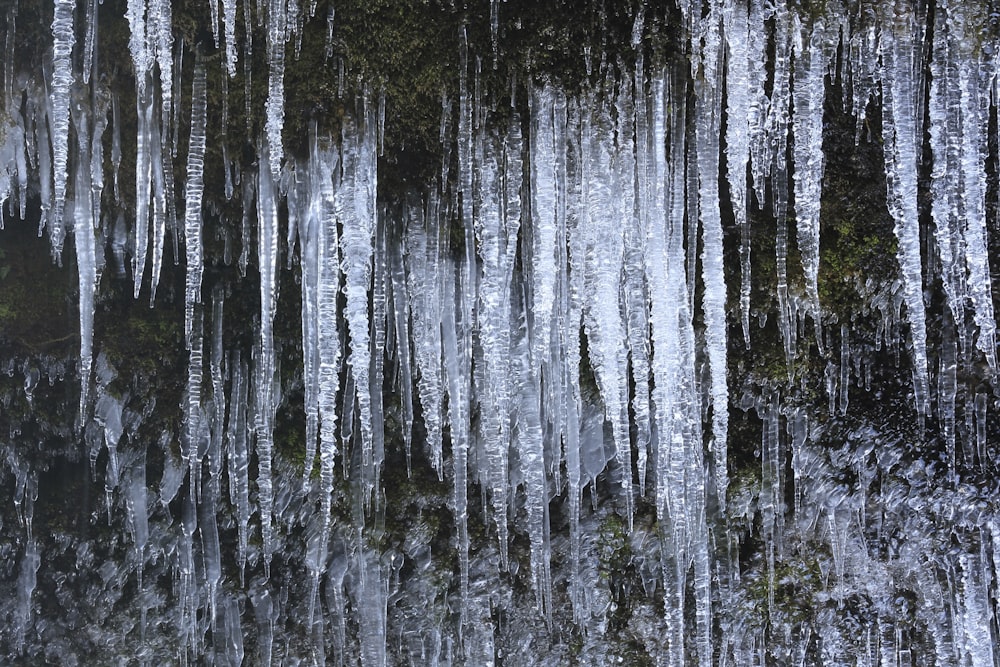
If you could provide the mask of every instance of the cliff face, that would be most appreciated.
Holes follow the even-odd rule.
[[[997,130],[997,26],[987,4],[684,2],[668,7],[596,2],[170,2],[166,0],[16,0],[5,11],[0,128],[0,383],[0,661],[16,664],[670,664],[996,664],[1000,532],[996,491],[997,389],[993,260],[1000,248]]]

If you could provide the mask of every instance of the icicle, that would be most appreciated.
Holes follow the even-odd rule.
[[[656,461],[656,508],[659,521],[669,526],[662,549],[664,598],[669,653],[667,664],[677,667],[685,664],[684,594],[697,508],[704,500],[689,492],[688,486],[704,477],[700,428],[700,408],[695,381],[694,337],[687,285],[684,224],[686,175],[686,71],[679,69],[671,74],[668,82],[661,73],[650,81],[649,129],[644,146],[646,173],[639,176],[648,182],[638,190],[647,194],[642,206],[649,222],[647,235],[646,276],[652,298],[650,316],[653,356],[654,399],[658,442]],[[668,135],[671,149],[669,163],[665,152]],[[667,119],[667,99],[673,112]]]
[[[55,0],[52,28],[53,42],[53,67],[50,88],[48,116],[49,120],[53,155],[54,197],[54,206],[50,222],[49,234],[54,258],[58,258],[61,252],[65,235],[64,216],[68,171],[70,108],[70,90],[74,80],[71,59],[75,41],[74,13],[76,0]]]
[[[134,298],[138,298],[145,269],[148,246],[149,218],[149,208],[153,168],[152,163],[153,142],[159,142],[159,133],[155,131],[155,125],[153,117],[153,94],[147,87],[140,87],[137,102],[136,184],[135,215],[134,229],[135,239],[135,247],[132,262],[134,285]],[[144,79],[149,79],[145,74]]]
[[[612,161],[613,147],[613,129],[608,111],[596,108],[592,122],[585,105],[581,133],[581,157],[583,168],[583,209],[577,212],[580,217],[578,231],[585,246],[585,265],[574,267],[585,275],[583,313],[591,362],[614,438],[626,519],[631,531],[633,510],[633,483],[630,439],[628,430],[625,327],[619,302],[620,284],[624,258],[624,238],[622,220],[627,213],[622,210],[619,192],[630,185],[619,183]]]
[[[269,72],[265,127],[268,152],[268,163],[273,181],[277,182],[280,178],[283,149],[282,135],[284,120],[284,88],[285,46],[288,30],[286,0],[268,0],[267,49],[267,56]]]
[[[411,310],[413,319],[414,357],[419,372],[417,384],[420,404],[426,433],[427,453],[433,468],[443,478],[442,455],[443,401],[443,371],[442,367],[440,270],[442,253],[436,195],[432,195],[426,216],[419,206],[411,205],[407,213],[406,244],[408,249],[407,260],[407,282],[411,299]]]
[[[740,309],[745,346],[750,349],[750,330],[749,326],[751,281],[750,238],[747,191],[747,169],[750,158],[750,132],[759,128],[759,99],[762,93],[762,83],[750,77],[760,71],[752,67],[751,58],[760,58],[763,54],[755,52],[751,57],[752,39],[750,33],[759,27],[750,25],[749,8],[747,3],[734,0],[727,0],[723,12],[727,54],[726,61],[726,158],[730,195],[735,221],[741,232],[740,252],[741,266]]]
[[[566,101],[562,93],[548,85],[531,91],[531,129],[530,160],[532,228],[531,262],[526,274],[530,287],[533,322],[530,339],[530,346],[533,363],[538,368],[545,363],[551,335],[556,275],[556,225],[557,203],[556,196],[557,174],[556,170],[557,152],[562,147]],[[459,144],[463,142],[460,131]],[[548,382],[543,375],[542,382]]]
[[[386,239],[388,231],[384,207],[380,207],[381,211],[374,223],[375,239],[371,299],[372,303],[371,322],[371,362],[369,384],[369,394],[371,402],[372,459],[375,483],[381,477],[379,473],[384,460],[384,421],[382,396],[384,383],[384,371],[387,329],[387,280],[388,282]],[[372,207],[376,205],[373,197]]]
[[[370,117],[365,117],[360,128],[353,120],[344,119],[341,185],[336,194],[336,208],[343,230],[340,239],[346,282],[346,317],[351,343],[348,359],[355,382],[362,436],[362,460],[365,467],[371,467],[373,451],[372,412],[369,373],[371,361],[368,291],[371,284],[376,183],[374,133]]]
[[[99,0],[87,0],[85,22],[85,37],[83,53],[84,58],[82,71],[84,84],[89,84],[95,59],[98,28],[98,14]]]
[[[80,371],[81,390],[79,407],[81,420],[85,421],[93,354],[93,335],[95,300],[98,283],[98,260],[95,237],[94,203],[92,198],[90,163],[90,140],[89,113],[78,100],[73,106],[74,112],[73,119],[78,141],[78,159],[75,171],[75,185],[74,238],[78,270],[80,342]]]
[[[403,423],[402,433],[407,460],[408,474],[410,470],[411,450],[414,420],[412,392],[413,383],[411,355],[411,337],[409,319],[410,298],[407,289],[404,269],[405,241],[399,227],[391,225],[395,231],[389,241],[392,304],[394,321],[396,346],[395,352],[398,372],[395,388],[400,395]]]
[[[119,204],[121,199],[119,184],[119,169],[121,161],[121,124],[118,95],[113,93],[112,100],[112,148],[111,157],[113,173],[115,200]]]
[[[713,4],[713,11],[704,19],[703,44],[701,51],[700,70],[696,77],[696,129],[699,185],[698,193],[702,239],[702,278],[705,291],[702,303],[706,330],[705,335],[710,374],[710,392],[712,403],[712,438],[710,446],[714,458],[716,494],[720,505],[724,509],[728,483],[727,462],[729,401],[727,371],[726,301],[727,293],[723,260],[724,255],[719,197],[719,152],[722,87],[721,49],[717,8]]]
[[[258,173],[258,266],[260,274],[260,334],[256,345],[255,410],[256,449],[258,460],[258,474],[257,479],[264,559],[267,570],[274,548],[272,517],[274,492],[272,474],[273,426],[275,399],[273,393],[275,369],[275,354],[273,336],[273,325],[277,302],[278,202],[271,171],[263,167],[267,160],[262,160],[262,166]],[[266,159],[267,146],[266,141],[264,150]]]
[[[237,66],[236,35],[236,0],[222,0],[223,4],[223,14],[225,45],[226,65],[227,74],[230,78],[235,77]]]
[[[217,497],[219,493],[223,461],[223,440],[225,432],[226,401],[224,387],[224,360],[223,321],[225,290],[220,282],[214,288],[212,294],[212,333],[210,359],[210,369],[213,411],[208,454],[210,479],[212,486],[212,493]]]
[[[217,632],[218,606],[218,600],[219,590],[222,583],[222,569],[221,550],[218,525],[216,517],[219,495],[217,480],[209,479],[207,484],[202,489],[202,500],[198,507],[199,515],[198,528],[200,533],[202,546],[202,556],[204,560],[204,572],[203,579],[198,583],[207,587],[208,605],[208,621],[213,634]]]
[[[247,555],[248,527],[250,514],[248,469],[249,463],[247,440],[248,430],[246,410],[248,403],[247,365],[241,361],[239,351],[233,353],[229,366],[232,370],[230,396],[230,410],[226,436],[228,455],[228,472],[230,501],[235,510],[238,533],[237,562],[240,569],[240,579],[242,584]]]
[[[623,265],[624,277],[623,291],[627,341],[631,360],[634,395],[632,403],[636,433],[637,466],[640,495],[645,495],[647,464],[651,443],[649,383],[650,379],[649,320],[649,300],[644,271],[644,260],[647,230],[647,222],[641,214],[642,201],[636,203],[636,173],[635,146],[632,140],[636,113],[632,109],[634,101],[628,85],[622,85],[616,104],[617,119],[616,132],[616,168],[615,179],[622,202],[622,214],[625,220]],[[640,86],[638,95],[646,94]]]
[[[987,187],[985,166],[989,156],[990,93],[996,76],[995,66],[987,59],[988,64],[982,64],[983,57],[974,52],[976,41],[980,36],[977,11],[956,3],[949,13],[949,25],[959,34],[955,36],[960,55],[958,64],[962,129],[961,136],[961,156],[962,198],[964,206],[964,242],[968,292],[973,309],[973,320],[977,328],[976,348],[983,354],[994,380],[998,372],[996,352],[996,323],[993,301],[987,232],[987,210],[986,201]],[[973,14],[967,18],[965,14],[968,10]]]
[[[917,165],[920,147],[920,111],[923,101],[918,58],[919,47],[915,42],[912,8],[898,0],[895,8],[885,7],[887,27],[882,32],[881,54],[884,72],[882,83],[888,208],[895,222],[895,232],[899,243],[897,255],[903,278],[903,295],[910,327],[914,394],[917,412],[922,421],[928,410],[928,383],[925,314],[923,296],[919,222],[917,207]]]
[[[24,648],[25,636],[32,622],[32,597],[37,584],[37,572],[41,563],[41,555],[37,543],[34,539],[30,539],[27,543],[17,579],[17,596],[16,607],[13,614],[13,624],[15,649],[19,655],[23,654]]]
[[[185,205],[186,286],[185,293],[185,334],[189,349],[192,344],[192,324],[195,305],[201,303],[202,275],[203,267],[202,230],[202,210],[204,158],[206,145],[206,129],[207,95],[206,70],[203,62],[199,59],[195,64],[192,91],[192,106],[191,129],[187,159]]]
[[[469,587],[469,556],[467,467],[470,438],[470,423],[471,389],[468,385],[467,360],[470,351],[465,348],[466,330],[472,323],[457,319],[457,312],[462,292],[469,287],[456,280],[455,266],[449,263],[442,269],[443,303],[441,325],[445,375],[447,379],[449,425],[452,445],[453,483],[453,509],[458,535],[458,545],[460,572],[461,616],[463,623],[468,609]]]
[[[323,530],[321,538],[324,551],[328,548],[331,523],[331,498],[334,486],[333,471],[338,448],[336,437],[336,399],[340,388],[339,377],[341,352],[338,298],[341,277],[336,214],[333,182],[338,156],[331,148],[313,158],[317,169],[313,173],[314,187],[318,187],[320,195],[318,211],[318,247],[319,281],[317,314],[319,318],[318,334],[319,350],[319,420],[320,487]],[[319,567],[318,574],[322,575],[323,569]],[[314,584],[320,585],[318,577]]]
[[[513,440],[518,454],[520,472],[523,479],[530,546],[531,571],[536,603],[550,626],[552,622],[552,585],[550,567],[550,556],[547,483],[545,473],[542,420],[539,408],[541,404],[541,386],[528,352],[528,338],[526,325],[522,325],[515,333],[517,339],[511,346],[515,362],[512,366],[517,388],[517,425]]]
[[[794,113],[792,117],[794,172],[794,190],[796,217],[796,236],[802,263],[807,298],[809,302],[818,341],[822,350],[820,325],[821,315],[818,291],[820,209],[824,167],[823,144],[823,115],[825,95],[825,78],[831,60],[836,54],[838,32],[826,25],[826,16],[814,20],[807,42],[804,34],[793,36],[795,64],[793,82],[793,95]]]

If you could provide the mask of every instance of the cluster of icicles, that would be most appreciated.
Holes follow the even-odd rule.
[[[344,441],[358,427],[366,496],[380,497],[379,474],[385,454],[382,395],[389,359],[408,452],[417,402],[427,439],[420,444],[438,474],[452,479],[462,600],[469,587],[469,483],[487,489],[502,571],[507,569],[514,496],[524,498],[534,592],[542,615],[552,615],[548,507],[553,488],[569,500],[571,570],[579,568],[582,487],[611,465],[623,516],[631,526],[636,494],[651,494],[662,531],[662,587],[670,653],[664,664],[685,665],[685,637],[703,666],[727,651],[714,646],[713,605],[729,578],[717,576],[708,513],[726,507],[729,396],[720,163],[724,156],[735,222],[743,228],[740,304],[743,335],[750,342],[749,198],[772,201],[781,227],[792,194],[805,291],[794,295],[787,282],[785,233],[777,245],[779,321],[789,359],[802,316],[813,317],[822,344],[818,275],[825,81],[840,66],[859,129],[870,97],[881,92],[889,208],[895,222],[917,415],[931,415],[916,184],[925,124],[931,132],[934,249],[957,338],[943,382],[955,382],[954,364],[983,362],[995,373],[995,322],[986,247],[986,162],[991,99],[996,99],[996,60],[985,60],[974,12],[961,2],[939,2],[934,15],[929,84],[924,81],[925,20],[903,1],[851,12],[830,1],[822,15],[805,19],[778,2],[726,0],[683,10],[691,61],[659,71],[637,60],[633,77],[610,77],[600,90],[574,97],[545,82],[529,86],[530,118],[494,113],[471,93],[466,52],[457,104],[445,104],[441,138],[457,152],[457,174],[445,159],[439,187],[396,206],[382,206],[377,198],[377,145],[384,111],[364,100],[336,142],[314,136],[307,159],[285,160],[281,140],[285,48],[308,17],[294,0],[266,2],[269,87],[258,174],[238,174],[225,155],[227,198],[242,187],[246,235],[254,230],[261,289],[259,323],[252,364],[222,349],[222,293],[202,304],[203,176],[206,145],[206,64],[194,64],[185,178],[176,183],[172,166],[178,131],[181,48],[171,42],[169,0],[129,0],[128,18],[137,86],[136,223],[130,226],[103,210],[105,182],[120,180],[122,100],[102,89],[93,74],[98,2],[89,2],[83,31],[74,29],[75,0],[55,0],[52,59],[45,80],[18,75],[8,55],[0,149],[0,198],[22,216],[36,178],[43,222],[56,258],[71,231],[79,270],[81,411],[109,424],[107,401],[91,405],[93,305],[107,240],[121,268],[130,254],[137,297],[145,286],[155,295],[166,240],[182,241],[186,268],[185,333],[190,358],[182,451],[194,502],[216,504],[225,465],[238,518],[240,567],[245,566],[252,511],[258,513],[265,565],[273,557],[273,429],[279,396],[273,335],[277,299],[280,200],[287,202],[288,251],[301,266],[307,472],[319,459],[320,525],[307,557],[315,596],[328,569],[334,471]],[[581,364],[592,369],[615,456],[580,439],[584,410],[596,401],[581,384]],[[189,545],[198,529],[210,561],[207,586],[213,597],[223,578],[213,512],[202,507],[183,524]],[[223,0],[221,31],[227,74],[237,72],[236,0]],[[196,643],[191,549],[180,577],[188,641]],[[941,385],[935,416],[953,424],[955,388]],[[571,573],[570,599],[581,622],[589,593]],[[250,508],[249,448],[257,458],[257,507]],[[131,485],[129,506],[142,515],[146,499]],[[102,154],[111,110],[112,159]],[[144,533],[133,520],[141,573]],[[644,34],[641,10],[636,18],[636,47]],[[459,219],[461,242],[447,230]],[[712,431],[704,446],[703,414]],[[207,344],[210,381],[203,378]],[[695,367],[703,353],[709,372]],[[693,590],[695,615],[686,613]]]

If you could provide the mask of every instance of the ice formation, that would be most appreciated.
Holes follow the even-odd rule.
[[[317,1],[277,0],[239,7],[235,0],[208,3],[214,45],[177,43],[169,0],[129,0],[123,6],[135,91],[108,91],[96,59],[108,3],[88,2],[82,21],[69,0],[53,0],[50,61],[35,74],[12,62],[18,5],[7,11],[0,133],[0,201],[10,226],[36,209],[57,264],[70,230],[77,274],[79,401],[72,435],[88,445],[90,474],[104,478],[107,524],[124,514],[125,557],[76,549],[77,572],[96,569],[102,605],[134,595],[143,620],[114,632],[143,643],[138,658],[240,664],[245,660],[360,664],[530,664],[534,642],[552,644],[541,663],[606,662],[624,608],[661,664],[929,664],[994,664],[1000,539],[996,502],[974,478],[989,472],[996,438],[997,348],[990,252],[996,248],[998,44],[981,9],[953,0],[933,2],[933,15],[905,0],[870,7],[832,1],[810,13],[783,1],[681,3],[673,14],[683,57],[662,59],[642,46],[659,27],[642,8],[630,17],[632,62],[587,53],[588,85],[563,85],[555,77],[498,74],[508,9],[490,1],[486,43],[460,29],[455,90],[441,93],[441,167],[427,183],[387,186],[380,179],[392,103],[367,80],[349,97],[339,82],[336,120],[311,123],[305,137],[289,137],[284,98],[311,21],[323,22],[327,60],[340,46],[332,5],[316,20]],[[825,227],[828,125],[835,108],[847,110],[860,142],[876,121],[893,239],[872,239],[893,248],[889,286],[855,278],[864,306],[847,317],[827,300],[826,239],[841,231]],[[151,436],[145,426],[160,405],[137,406],[145,380],[122,381],[99,354],[102,281],[127,279],[136,298],[148,282],[153,308],[170,307],[170,236],[174,263],[183,264],[183,344],[187,352],[179,432]],[[38,476],[12,445],[0,455],[23,537],[0,550],[17,593],[2,609],[10,624],[0,636],[19,655],[50,638],[36,614],[50,558],[31,526]],[[907,415],[921,426],[904,434],[844,425],[861,402],[881,400],[879,357],[893,355],[909,372]],[[243,160],[225,135],[242,93],[251,140]],[[253,93],[254,32],[264,33],[265,101]],[[928,452],[924,426],[939,431],[947,476]],[[758,337],[779,340],[777,362],[753,360]],[[34,406],[42,370],[23,367],[25,398]],[[485,92],[493,78],[509,75],[509,99]],[[818,364],[826,386],[803,387],[808,364]],[[119,183],[119,167],[133,161],[136,187]],[[824,391],[819,420],[800,404]],[[308,575],[292,585],[278,573],[298,568]],[[252,297],[232,297],[242,280],[253,284]],[[864,317],[874,321],[875,334],[854,331]],[[146,621],[170,608],[170,624]],[[756,301],[758,279],[773,290]],[[390,503],[416,486],[404,507]],[[741,330],[746,357],[732,344]],[[831,445],[835,427],[851,431]]]

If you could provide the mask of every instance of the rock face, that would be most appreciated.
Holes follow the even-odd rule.
[[[630,2],[372,2],[97,0],[17,0],[4,10],[0,138],[0,401],[0,662],[13,664],[712,665],[720,664],[997,665],[1000,525],[996,483],[998,386],[991,260],[998,252],[997,24],[986,3],[714,1],[663,7]]]

